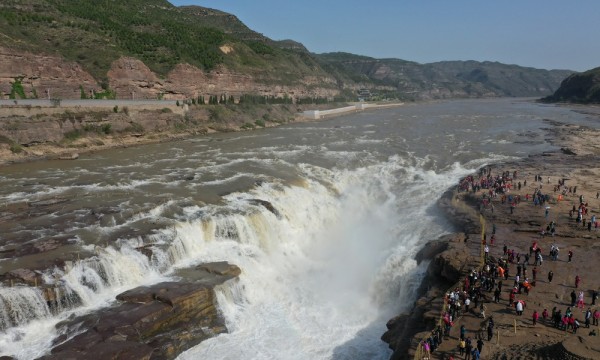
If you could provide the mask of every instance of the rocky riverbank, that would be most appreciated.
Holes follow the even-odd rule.
[[[75,160],[81,154],[116,148],[177,140],[211,133],[243,131],[273,127],[293,122],[315,121],[321,118],[309,118],[300,114],[307,110],[325,110],[346,105],[334,103],[318,105],[312,104],[227,104],[214,105],[182,104],[177,106],[170,103],[133,105],[129,101],[127,106],[106,106],[96,105],[92,107],[70,106],[45,107],[26,105],[0,106],[0,166],[21,162],[52,159]]]
[[[535,266],[537,278],[529,294],[517,293],[517,299],[527,302],[524,314],[517,317],[514,307],[509,306],[509,294],[512,289],[518,260],[510,264],[511,275],[504,283],[499,302],[494,301],[493,291],[484,291],[481,300],[485,306],[486,319],[482,318],[479,309],[472,310],[455,319],[450,333],[431,355],[431,359],[465,358],[458,352],[459,328],[463,325],[474,344],[478,338],[484,338],[482,359],[594,359],[600,357],[600,341],[594,334],[600,334],[599,326],[585,327],[585,314],[588,308],[593,312],[600,309],[598,301],[592,305],[592,294],[600,288],[600,283],[595,266],[600,254],[600,224],[588,227],[589,222],[600,215],[599,184],[600,168],[599,131],[579,126],[554,123],[549,132],[550,140],[561,150],[531,156],[520,161],[496,165],[490,170],[493,177],[507,170],[511,175],[517,172],[517,178],[511,180],[513,188],[507,193],[522,200],[511,209],[511,204],[500,196],[492,197],[489,203],[483,205],[482,198],[490,193],[488,189],[466,192],[448,191],[440,200],[440,206],[463,233],[449,236],[427,244],[421,255],[431,259],[427,277],[423,282],[421,295],[411,313],[398,316],[388,322],[388,332],[381,337],[395,350],[392,359],[406,359],[421,358],[421,351],[415,356],[420,341],[429,337],[439,322],[444,306],[444,297],[447,291],[464,287],[461,283],[467,273],[482,266],[482,228],[489,248],[489,256],[492,264],[505,257],[504,246],[520,255],[520,266],[524,261],[524,255],[534,243],[542,249],[543,263],[534,266],[532,257],[527,265],[529,282]],[[563,314],[571,304],[571,293],[583,292],[585,307],[573,310],[574,317],[583,326],[575,333],[556,328],[550,320],[542,320],[541,315],[545,308],[549,313],[560,310]],[[581,199],[588,212],[585,216],[587,225],[576,221],[576,215],[571,210],[579,207]],[[534,204],[532,196],[535,191],[547,195],[548,201],[542,206]],[[488,341],[486,330],[490,315],[495,324],[492,338]],[[557,261],[551,260],[548,254],[553,245],[561,249]],[[553,221],[556,231],[553,236],[546,235],[545,230]],[[534,310],[540,314],[540,320],[534,325],[532,318]],[[494,226],[496,230],[494,244],[489,244]],[[569,261],[566,254],[573,250],[573,260]],[[581,277],[581,284],[575,285],[575,276]],[[551,282],[547,276],[551,270],[554,274]],[[478,223],[479,212],[483,219],[482,226]]]

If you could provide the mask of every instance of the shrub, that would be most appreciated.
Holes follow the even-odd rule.
[[[255,125],[251,123],[245,123],[239,128],[244,129],[254,129],[255,127]]]
[[[169,108],[165,108],[167,107],[161,109],[161,113],[172,113],[172,110]]]
[[[263,119],[259,119],[255,121],[255,123],[256,125],[261,127],[265,127],[265,121]]]
[[[118,113],[118,107],[116,104],[113,109],[114,114],[115,113]]]
[[[104,123],[101,127],[101,132],[105,134],[110,134],[111,132],[111,124],[109,123],[105,124]]]
[[[22,78],[15,78],[15,81],[11,83],[11,90],[9,98],[12,99],[16,99],[18,95],[20,99],[26,99],[26,97],[22,83]]]
[[[134,122],[130,122],[130,126],[126,128],[126,131],[137,133],[143,133],[144,131],[144,129],[142,125],[138,123]]]
[[[80,130],[76,129],[75,130],[68,132],[64,134],[64,138],[72,141],[78,139],[82,134]]]
[[[14,143],[10,145],[10,151],[15,154],[18,154],[22,152],[23,150],[22,146],[20,144]]]

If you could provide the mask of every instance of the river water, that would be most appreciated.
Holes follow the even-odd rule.
[[[113,150],[83,156],[76,161],[53,161],[14,165],[0,170],[0,274],[17,269],[36,269],[46,284],[59,288],[73,301],[50,310],[37,287],[0,285],[0,354],[28,360],[45,354],[60,331],[54,327],[61,320],[111,305],[116,294],[134,287],[177,277],[177,270],[205,262],[227,260],[243,269],[239,281],[219,287],[217,296],[230,333],[214,337],[180,355],[180,359],[388,359],[391,353],[380,339],[389,318],[410,307],[425,267],[416,265],[413,256],[425,242],[453,230],[436,210],[435,202],[445,190],[482,165],[521,157],[551,149],[542,129],[551,126],[546,120],[594,125],[592,118],[568,109],[516,99],[441,101],[358,113],[318,122],[296,124],[249,132],[210,135],[176,142]],[[139,251],[144,246],[152,251],[150,259]],[[272,204],[271,211],[256,199]]]

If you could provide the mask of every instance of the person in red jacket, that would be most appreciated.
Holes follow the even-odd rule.
[[[539,320],[539,312],[538,314],[537,310],[534,310],[532,317],[534,327],[537,323],[538,318]]]

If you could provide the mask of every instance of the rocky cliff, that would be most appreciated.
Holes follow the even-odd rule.
[[[107,74],[107,88],[114,92],[113,96],[119,99],[189,99],[193,98],[225,95],[238,98],[243,94],[255,94],[264,96],[305,98],[310,97],[332,98],[340,93],[340,89],[336,87],[336,80],[332,77],[317,77],[310,75],[303,77],[298,84],[292,85],[274,84],[271,80],[233,71],[224,66],[220,66],[208,72],[189,64],[178,64],[163,77],[155,73],[141,60],[130,57],[121,57],[113,62]],[[14,90],[14,82],[19,80],[26,98],[80,99],[82,95],[89,98],[105,91],[97,80],[76,62],[69,61],[59,56],[18,51],[0,47],[0,98],[9,98]],[[23,97],[17,94],[16,99]]]
[[[565,79],[554,93],[554,94],[543,99],[543,101],[550,102],[561,102],[586,103],[600,103],[600,67],[578,74],[574,74]]]
[[[417,254],[416,259],[419,263],[423,261],[430,261],[426,276],[422,281],[419,296],[410,312],[401,314],[389,320],[386,325],[388,329],[382,336],[382,340],[387,343],[394,350],[391,360],[413,359],[415,350],[419,341],[426,337],[437,324],[444,305],[443,297],[447,290],[454,287],[469,271],[479,267],[479,254],[480,248],[479,237],[477,233],[479,224],[477,214],[471,207],[464,203],[456,200],[454,191],[449,190],[438,200],[438,205],[447,215],[458,229],[466,231],[445,236],[430,242]]]

